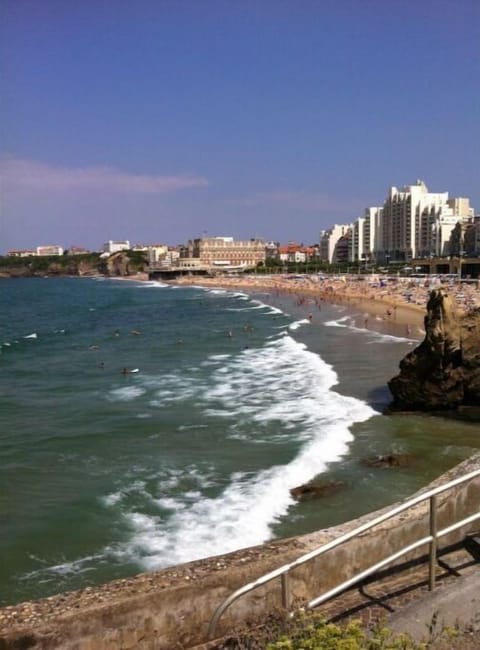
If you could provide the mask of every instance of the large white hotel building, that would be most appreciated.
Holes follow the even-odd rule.
[[[458,223],[467,223],[473,221],[474,213],[468,198],[449,198],[448,192],[431,193],[423,181],[417,180],[415,184],[404,186],[400,191],[395,185],[390,188],[383,206],[370,207],[365,210],[364,215],[356,219],[352,224],[334,227],[321,233],[320,248],[325,254],[321,255],[323,260],[336,261],[335,250],[338,245],[339,236],[348,238],[349,261],[360,261],[374,259],[378,262],[409,261],[413,258],[450,255],[450,238],[453,230]]]

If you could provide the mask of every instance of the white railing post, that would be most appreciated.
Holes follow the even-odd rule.
[[[435,587],[437,554],[437,498],[435,494],[429,498],[430,506],[430,534],[431,538],[429,556],[429,590],[433,591]]]

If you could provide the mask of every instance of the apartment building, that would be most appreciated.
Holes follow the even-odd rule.
[[[342,251],[337,251],[339,241],[349,233],[352,227],[352,224],[344,225],[335,224],[333,227],[327,230],[321,231],[320,236],[320,260],[329,263],[340,261],[337,253],[341,252],[341,257],[345,257],[344,243],[344,239],[340,247]],[[348,258],[348,250],[347,252],[347,260]]]
[[[378,239],[377,258],[382,261],[408,261],[415,257],[425,257],[430,255],[443,256],[449,254],[449,240],[455,225],[460,221],[468,220],[474,214],[467,199],[462,197],[449,199],[448,192],[430,193],[424,181],[418,180],[414,185],[406,186],[401,190],[391,187],[383,207],[381,238]]]
[[[146,246],[146,250],[148,258],[148,262],[153,265],[165,261],[168,251],[168,245],[164,244],[153,244]]]

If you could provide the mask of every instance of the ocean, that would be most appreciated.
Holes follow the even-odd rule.
[[[399,325],[370,317],[368,330],[364,325],[365,315],[348,306],[298,301],[294,296],[194,287],[173,287],[158,283],[102,279],[0,279],[0,602],[2,606],[99,583],[330,526],[404,498],[479,448],[477,426],[426,415],[381,415],[390,400],[385,382],[396,373],[399,360],[418,343]],[[324,498],[296,503],[289,490],[316,477],[343,482],[342,488]],[[412,455],[411,465],[388,470],[364,466],[363,459],[392,452]]]

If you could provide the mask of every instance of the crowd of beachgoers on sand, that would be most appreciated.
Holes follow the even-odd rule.
[[[292,294],[300,301],[304,299],[315,302],[324,301],[338,304],[345,303],[361,305],[365,311],[377,314],[381,314],[383,318],[409,323],[421,323],[425,314],[425,309],[431,289],[442,288],[455,299],[459,312],[467,312],[480,306],[480,289],[476,281],[455,281],[452,277],[428,276],[419,278],[397,277],[390,277],[378,275],[323,276],[318,274],[304,275],[283,274],[261,275],[252,274],[248,275],[207,277],[185,276],[176,280],[176,284],[191,285],[212,286],[251,292],[267,291],[273,294]]]

